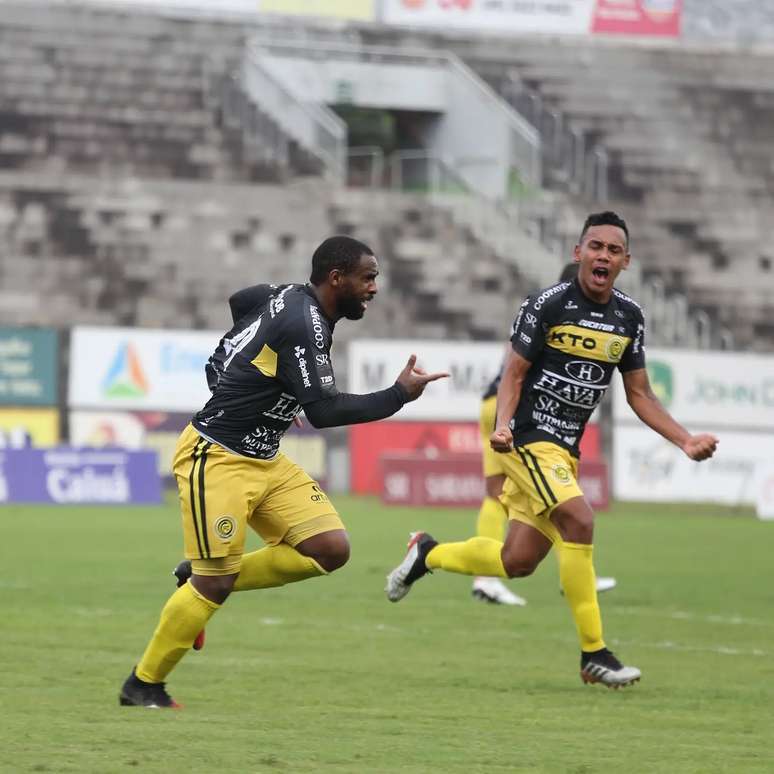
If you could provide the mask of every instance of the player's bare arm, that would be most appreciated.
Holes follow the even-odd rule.
[[[690,459],[700,461],[713,456],[718,443],[717,437],[708,433],[692,435],[669,414],[653,392],[645,369],[636,369],[623,374],[623,381],[628,403],[643,423],[683,450]]]
[[[513,439],[510,425],[520,398],[523,384],[532,362],[510,349],[506,358],[502,377],[497,394],[497,413],[495,429],[490,438],[490,443],[493,450],[503,453],[511,452]]]

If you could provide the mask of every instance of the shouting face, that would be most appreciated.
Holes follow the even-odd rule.
[[[614,283],[620,272],[629,265],[630,256],[625,232],[620,227],[611,225],[589,226],[582,236],[581,241],[574,249],[574,259],[578,264],[578,281],[585,295],[598,303],[606,303],[610,298]]]

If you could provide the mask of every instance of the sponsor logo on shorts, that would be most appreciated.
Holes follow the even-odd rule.
[[[570,470],[567,466],[560,464],[556,464],[551,467],[552,476],[562,485],[569,485],[572,480],[572,474]]]
[[[314,502],[327,502],[328,498],[322,490],[317,484],[313,484],[312,487],[314,493],[312,494],[310,499]]]
[[[217,518],[214,524],[214,530],[217,537],[224,541],[230,541],[235,534],[237,526],[236,520],[233,516],[225,515]]]

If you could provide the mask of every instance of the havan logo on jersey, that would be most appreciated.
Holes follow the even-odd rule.
[[[605,394],[607,384],[601,385],[585,384],[563,376],[550,371],[544,371],[534,385],[532,389],[544,392],[558,399],[562,403],[584,409],[593,410]]]
[[[627,346],[632,338],[612,334],[604,331],[591,329],[573,324],[560,324],[549,329],[546,340],[547,346],[573,356],[579,356],[609,363],[619,363]]]
[[[106,397],[117,398],[138,398],[147,395],[150,388],[139,358],[133,345],[124,341],[119,347],[113,360],[102,382],[102,388]]]

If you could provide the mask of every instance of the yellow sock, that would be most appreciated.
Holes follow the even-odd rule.
[[[502,543],[504,541],[505,525],[507,518],[507,513],[505,508],[499,500],[488,496],[483,499],[477,519],[477,528],[476,532],[477,536],[489,538],[496,540]]]
[[[280,544],[267,547],[243,556],[238,576],[232,591],[239,591],[275,587],[328,573],[313,559],[300,554],[296,549],[285,543]]]
[[[559,561],[560,581],[573,616],[581,645],[581,650],[591,652],[606,647],[602,638],[602,629],[601,616],[597,598],[595,574],[592,560],[593,546],[589,545],[565,542],[557,543],[555,545]]]
[[[220,606],[204,597],[189,583],[185,583],[171,596],[162,610],[159,623],[135,671],[137,677],[146,682],[155,683],[163,682],[167,676],[190,648],[199,632],[204,629],[207,622]]]
[[[463,542],[447,543],[440,544],[431,549],[426,558],[426,566],[430,569],[442,569],[459,574],[488,576],[507,577],[501,558],[502,542],[486,537],[475,537]]]

